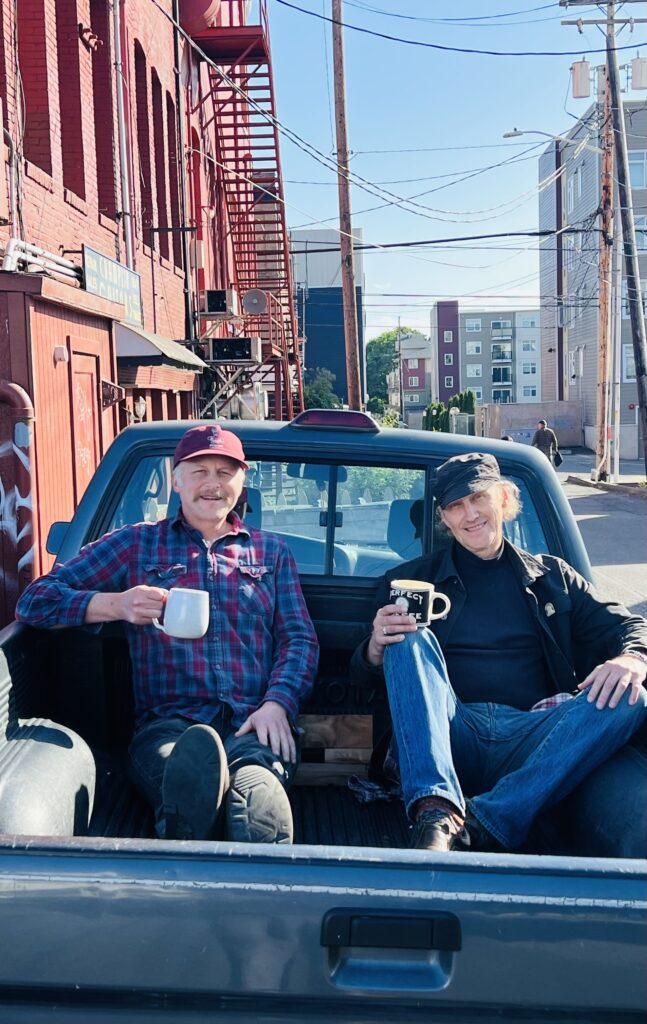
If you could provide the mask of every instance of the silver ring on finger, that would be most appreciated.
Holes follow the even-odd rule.
[[[382,630],[384,636],[388,636],[389,635],[386,626],[384,626],[383,625]]]

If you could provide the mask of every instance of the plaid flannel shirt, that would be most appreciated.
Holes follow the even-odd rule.
[[[175,586],[207,590],[210,595],[210,623],[206,636],[195,640],[174,639],[153,627],[124,624],[133,666],[135,704],[138,726],[153,716],[181,714],[197,721],[210,722],[220,701],[233,708],[233,723],[238,725],[266,699],[280,703],[294,722],[301,702],[311,690],[318,661],[318,644],[300,586],[297,568],[284,540],[276,535],[249,528],[232,512],[230,532],[207,547],[199,532],[189,526],[181,514],[156,524],[142,523],[117,530],[84,547],[79,555],[33,582],[20,597],[15,617],[36,627],[82,626],[88,603],[96,592],[122,592],[141,583],[168,589]]]

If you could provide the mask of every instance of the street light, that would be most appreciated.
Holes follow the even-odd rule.
[[[511,138],[516,138],[524,135],[533,134],[538,134],[550,140],[555,141],[585,149],[601,154],[604,151],[599,147],[587,143],[586,139],[580,140],[569,138],[565,136],[553,134],[538,130],[521,130],[514,128],[510,131],[504,132],[502,137],[506,139]]]

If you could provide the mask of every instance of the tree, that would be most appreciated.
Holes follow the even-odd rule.
[[[371,397],[366,404],[367,411],[376,415],[381,416],[384,414],[386,408],[386,404],[385,400],[379,397]]]
[[[425,340],[422,333],[407,327],[402,327],[399,332],[395,329],[382,334],[368,342],[366,349],[366,367],[367,389],[370,398],[380,398],[386,403],[388,399],[387,388],[387,375],[393,368],[396,356],[398,332],[401,336],[408,335],[413,335]]]
[[[305,408],[339,408],[341,404],[333,389],[333,385],[336,378],[334,374],[326,368],[307,368],[304,375],[304,402]]]
[[[441,401],[431,403],[426,409],[423,417],[422,430],[449,432],[450,425],[449,418],[449,409],[455,407],[461,412],[473,415],[475,410],[475,396],[472,390],[468,389],[449,398],[447,406]]]

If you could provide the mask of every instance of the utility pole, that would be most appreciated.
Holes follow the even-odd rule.
[[[576,25],[581,32],[583,25],[605,25],[606,33],[607,69],[617,164],[618,196],[621,219],[627,289],[627,298],[630,316],[645,465],[645,473],[647,478],[647,339],[645,328],[640,275],[636,242],[624,114],[621,96],[615,34],[615,1],[606,3],[607,17],[605,21],[590,19],[562,23]],[[588,0],[558,0],[563,7],[588,5]],[[630,18],[621,20],[623,24],[647,23],[647,19]],[[637,3],[641,0],[623,0],[623,6]]]
[[[609,65],[605,69],[605,81],[603,110],[601,195],[599,212],[600,220],[599,255],[599,298],[596,419],[596,472],[598,479],[606,479],[606,471],[603,467],[607,459],[608,441],[607,434],[609,389],[608,378],[611,321],[610,310],[611,263],[613,236],[612,222],[613,214],[613,128],[611,118],[611,99]]]
[[[611,35],[607,34],[607,58],[610,71],[610,82],[617,165],[618,194],[621,213],[628,301],[633,343],[638,400],[642,431],[645,474],[647,478],[647,347],[640,275],[635,233],[635,226],[630,182],[624,113],[620,93],[618,68],[615,47],[615,36],[612,25]]]
[[[358,410],[362,408],[360,383],[358,329],[350,203],[350,189],[348,175],[348,155],[342,23],[342,0],[332,0],[332,44],[337,152],[341,267],[348,404],[350,408]]]

